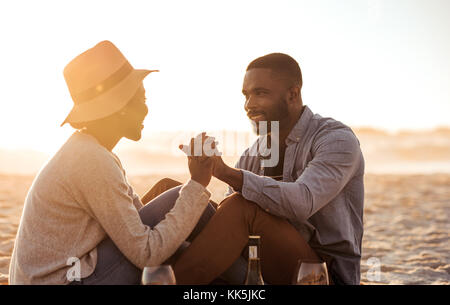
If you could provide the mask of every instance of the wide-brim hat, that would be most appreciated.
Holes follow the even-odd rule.
[[[159,71],[155,70],[134,69],[125,57],[115,45],[109,41],[103,41],[74,58],[64,69],[64,77],[71,95],[74,105],[72,109],[64,121],[61,125],[62,126],[66,123],[75,123],[91,121],[103,118],[113,114],[123,108],[136,93],[143,80],[149,73]]]

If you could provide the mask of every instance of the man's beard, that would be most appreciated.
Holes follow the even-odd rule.
[[[257,122],[251,121],[252,127],[254,133],[259,136],[264,135],[270,135],[271,131],[271,121],[278,121],[281,128],[283,121],[287,118],[289,113],[287,106],[287,101],[284,99],[280,99],[278,102],[276,107],[270,111],[271,113],[270,117],[266,117],[268,121],[263,121]],[[260,122],[261,124],[263,126],[260,126]]]

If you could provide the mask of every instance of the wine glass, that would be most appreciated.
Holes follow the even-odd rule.
[[[325,262],[312,261],[306,260],[301,260],[301,258],[298,262],[294,280],[292,284],[299,285],[329,285],[328,274],[326,264]]]
[[[142,285],[176,285],[175,275],[171,266],[169,265],[159,265],[161,266],[149,267],[145,267],[142,274]]]

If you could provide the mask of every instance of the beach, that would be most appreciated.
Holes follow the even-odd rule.
[[[365,181],[364,234],[362,247],[361,280],[362,284],[450,284],[450,174],[412,174],[408,175],[366,174]],[[35,176],[11,175],[0,175],[0,283],[7,284],[10,257],[26,194]],[[169,175],[158,174],[149,176],[139,175],[129,177],[130,182],[140,196],[160,179],[167,176],[181,181],[187,181],[187,174]],[[212,199],[220,203],[227,186],[214,178],[208,188],[212,193]],[[377,277],[376,270],[380,270],[378,279]]]
[[[361,272],[361,284],[450,284],[450,129],[444,128],[426,131],[408,131],[393,133],[367,128],[355,129],[365,160],[364,233],[362,247]],[[186,159],[178,149],[178,144],[184,143],[195,133],[152,133],[138,142],[124,141],[116,148],[130,183],[140,197],[162,178],[168,177],[185,183],[189,177]],[[5,151],[0,149],[0,283],[7,283],[10,258],[26,195],[36,174],[51,156],[40,153]],[[230,165],[234,164],[240,154],[252,140],[252,135],[227,132],[215,134],[224,153],[224,161]],[[219,202],[223,199],[227,186],[214,177],[208,187],[212,194],[212,200]]]

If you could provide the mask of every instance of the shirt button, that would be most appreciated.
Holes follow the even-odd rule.
[[[269,212],[270,210],[268,208],[264,211]]]
[[[298,141],[301,139],[298,137],[295,139]]]

